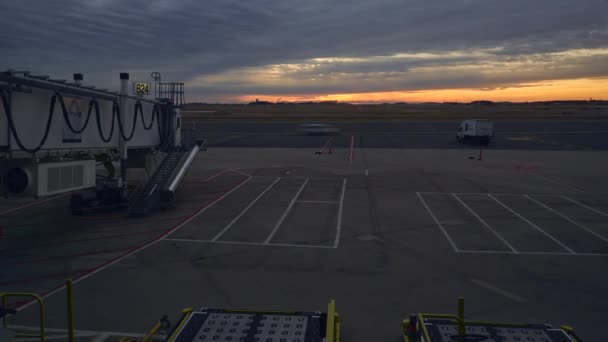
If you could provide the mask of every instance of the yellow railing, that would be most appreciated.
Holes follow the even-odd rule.
[[[182,310],[182,315],[176,327],[173,331],[173,333],[168,340],[168,342],[170,342],[174,341],[177,336],[177,334],[182,327],[188,319],[192,313],[193,312],[193,308],[187,308]]]
[[[484,325],[497,327],[514,328],[528,327],[528,324],[518,323],[502,323],[478,321],[466,321],[464,318],[464,297],[458,297],[458,315],[442,314],[432,314],[424,313],[415,315],[418,321],[417,326],[419,333],[417,339],[413,339],[408,333],[410,323],[410,319],[403,320],[402,325],[402,333],[405,342],[418,342],[422,341],[427,342],[432,342],[425,323],[425,319],[447,319],[455,321],[458,326],[458,335],[463,336],[466,334],[466,325]],[[563,325],[559,327],[563,330],[576,341],[580,341],[580,339],[576,336],[572,327]]]
[[[335,300],[333,299],[328,303],[327,320],[326,337],[326,341],[335,342],[340,342],[340,319],[339,315],[336,311],[335,306]]]
[[[23,333],[17,333],[14,337],[21,338],[39,338],[41,342],[45,342],[45,306],[43,301],[41,297],[36,294],[31,293],[10,292],[0,293],[0,297],[2,304],[2,308],[8,308],[8,298],[21,298],[25,297],[30,298],[38,302],[40,310],[39,309],[40,319],[40,330],[39,334]],[[9,329],[8,320],[8,315],[3,316],[3,326],[5,329]]]

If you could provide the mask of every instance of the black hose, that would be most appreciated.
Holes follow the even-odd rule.
[[[91,116],[92,106],[91,108],[91,103],[89,103],[89,108],[88,112],[87,117],[83,125],[80,129],[74,129],[71,122],[67,111],[65,105],[65,103],[61,94],[57,92],[55,92],[54,96],[58,98],[60,103],[64,119],[68,127],[73,133],[78,134],[82,133],[86,128],[88,125]]]
[[[7,97],[3,89],[0,93],[2,98],[2,102],[7,119],[9,128],[17,144],[20,148],[22,150],[29,153],[35,153],[40,150],[45,143],[48,137],[52,121],[54,114],[54,109],[56,100],[56,96],[53,96],[50,103],[49,114],[43,136],[41,140],[37,146],[33,148],[28,148],[24,146],[19,137],[16,130]]]
[[[150,130],[152,127],[154,123],[155,119],[158,119],[158,105],[155,104],[152,109],[152,115],[151,120],[149,125],[146,125],[145,120],[143,114],[143,109],[140,102],[138,100],[139,106],[139,112],[140,114],[143,127],[146,130]],[[136,104],[136,111],[137,109],[137,102]]]
[[[159,128],[158,126],[159,131],[160,141],[161,143],[159,149],[162,151],[168,151],[173,142],[171,140],[172,136],[170,127],[168,120],[169,120],[167,116],[163,114],[163,119],[162,124],[159,119]]]
[[[17,133],[6,93],[3,89],[0,93],[2,102],[7,118],[9,128],[17,144],[21,150],[30,153],[35,153],[43,147],[48,137],[54,113],[55,105],[58,98],[60,103],[64,120],[71,131],[76,134],[82,133],[88,125],[93,109],[95,110],[98,132],[101,139],[104,143],[110,142],[113,136],[115,118],[119,118],[118,123],[120,134],[124,140],[129,141],[133,138],[136,127],[138,114],[141,117],[143,126],[146,131],[152,128],[155,118],[156,120],[161,146],[168,143],[167,139],[169,135],[165,126],[161,121],[160,109],[158,105],[154,105],[152,112],[152,117],[150,123],[146,125],[143,114],[143,107],[141,102],[137,101],[135,105],[132,126],[129,134],[125,135],[124,128],[122,124],[120,109],[118,103],[114,102],[112,106],[112,118],[110,131],[108,137],[105,136],[101,127],[101,121],[99,105],[95,98],[90,101],[86,120],[80,129],[75,129],[72,124],[68,115],[62,95],[55,91],[51,99],[48,118],[43,136],[39,144],[33,148],[28,148],[24,146]],[[161,126],[165,128],[163,133]]]
[[[155,106],[153,110],[155,109],[157,113],[156,120],[157,118],[157,126],[159,137],[159,145],[161,145],[164,140],[161,125],[161,110],[158,105],[155,105]]]
[[[138,101],[135,106],[135,108],[134,112],[131,132],[127,135],[125,135],[124,131],[124,127],[122,126],[122,122],[120,109],[118,103],[115,102],[113,106],[113,112],[114,114],[115,112],[119,119],[118,122],[119,130],[122,137],[125,141],[129,141],[133,138],[138,116],[137,114],[138,102],[140,107],[141,105],[142,104]]]
[[[95,109],[96,113],[96,117],[98,132],[101,139],[104,143],[108,143],[112,139],[114,131],[114,126],[115,118],[116,116],[114,111],[112,111],[111,127],[109,135],[107,138],[104,135],[101,126],[101,124],[99,106],[98,102],[96,100],[92,100],[89,104],[89,111],[93,106]]]

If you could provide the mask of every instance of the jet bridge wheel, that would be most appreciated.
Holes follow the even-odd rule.
[[[28,175],[24,169],[16,167],[18,168],[12,168],[7,171],[6,176],[6,184],[8,191],[12,193],[17,194],[24,192],[27,188],[29,184],[29,179]]]

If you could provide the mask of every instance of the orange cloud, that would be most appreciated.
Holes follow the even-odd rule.
[[[302,95],[294,94],[284,95],[262,94],[252,94],[239,96],[229,100],[239,102],[248,102],[257,98],[272,101],[312,101],[335,100],[342,102],[463,102],[478,100],[524,102],[529,101],[568,100],[585,100],[590,98],[601,99],[608,97],[608,78],[585,78],[583,79],[555,80],[503,87],[494,89],[448,89],[403,91],[333,94]]]

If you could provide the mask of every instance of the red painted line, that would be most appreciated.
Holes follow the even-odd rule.
[[[87,238],[69,240],[65,240],[51,241],[52,242],[37,245],[37,247],[47,246],[62,245],[74,243],[93,241],[98,240],[111,239],[130,236],[143,235],[157,232],[161,231],[165,231],[165,229],[156,229],[158,230],[139,231],[120,234],[105,235],[99,236],[95,236]]]
[[[8,214],[8,213],[32,206],[50,201],[56,199],[64,197],[71,194],[73,192],[70,192],[52,197],[39,200],[27,203],[23,205],[13,208],[0,212],[0,215]]]
[[[0,286],[14,285],[18,284],[29,283],[42,280],[51,279],[67,276],[81,272],[83,271],[81,270],[76,270],[74,271],[57,273],[34,277],[27,278],[23,278],[18,280],[7,282],[0,282]]]
[[[119,249],[113,249],[94,251],[84,252],[72,254],[65,255],[55,256],[44,258],[24,260],[11,263],[15,265],[19,264],[36,263],[40,263],[57,260],[68,259],[76,257],[91,256],[93,255],[108,254],[120,252],[127,250],[129,248],[123,248]]]
[[[244,184],[249,181],[252,177],[248,177],[223,193],[214,199],[206,202],[190,215],[189,215],[177,224],[165,231],[149,242],[138,246],[132,247],[124,253],[93,268],[84,271],[73,278],[73,282],[74,284],[83,280],[106,268],[111,266],[119,261],[155,244],[159,241],[176,231],[200,214],[224,198]],[[61,284],[43,293],[39,294],[39,297],[46,298],[64,289],[66,284]],[[35,301],[29,300],[15,309],[20,311],[35,303]]]
[[[245,173],[237,169],[228,169],[231,171],[247,177],[253,177],[252,175]]]
[[[109,232],[117,230],[127,230],[131,228],[136,228],[141,225],[145,227],[146,223],[142,222],[135,219],[130,219],[123,223],[113,222],[108,223],[104,220],[86,220],[85,219],[86,223],[93,222],[102,222],[107,224],[101,224],[97,226],[89,227],[86,228],[87,231],[96,232]],[[154,220],[154,224],[171,222],[177,219],[174,217],[164,219]],[[82,217],[79,218],[82,219]]]
[[[349,158],[349,160],[352,164],[353,159],[354,149],[354,136],[351,136],[350,151]]]
[[[211,180],[223,174],[231,171],[231,169],[226,169],[222,171],[203,180],[206,182]]]

